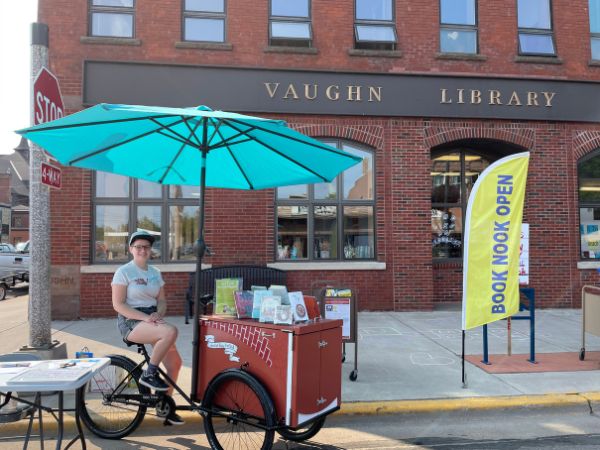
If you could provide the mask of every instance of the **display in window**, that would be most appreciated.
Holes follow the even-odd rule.
[[[581,247],[581,257],[587,259],[600,259],[600,220],[596,220],[597,213],[600,213],[600,208],[580,208],[580,225]]]
[[[461,257],[462,253],[462,216],[460,208],[437,209],[433,208],[431,220],[432,228],[432,239],[433,257],[444,258],[450,258]]]

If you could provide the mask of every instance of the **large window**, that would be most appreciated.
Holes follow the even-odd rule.
[[[375,259],[374,225],[375,221],[374,213],[375,207],[373,153],[365,148],[349,142],[323,140],[328,144],[344,150],[362,158],[362,164],[358,164],[347,170],[330,183],[290,186],[277,189],[277,239],[276,260],[344,260]]]
[[[600,150],[597,151],[585,157],[579,162],[578,169],[579,202],[580,214],[581,259],[600,259]]]
[[[221,43],[225,42],[225,21],[226,17],[225,6],[225,0],[183,0],[184,5],[183,30],[183,40],[186,41]]]
[[[355,48],[360,49],[383,50],[396,50],[397,38],[394,14],[394,9],[392,0],[355,0],[355,24],[354,28],[355,36]]]
[[[552,24],[551,5],[550,0],[518,0],[518,27],[519,55],[556,56]]]
[[[440,51],[443,53],[457,53],[474,54],[478,53],[477,24],[476,0],[440,0]]]
[[[462,257],[463,232],[464,215],[466,211],[467,201],[473,186],[482,171],[490,164],[489,160],[474,152],[463,149],[450,150],[452,151],[438,152],[433,155],[431,176],[432,182],[432,191],[431,200],[432,204],[431,217],[432,252],[433,258],[441,259]]]
[[[90,9],[89,32],[90,36],[107,37],[134,38],[134,20],[135,16],[134,3],[135,0],[90,0]]]
[[[591,56],[593,60],[600,60],[600,0],[589,0],[590,27],[591,41]]]
[[[94,209],[94,246],[92,259],[94,263],[111,262],[123,262],[128,260],[127,238],[133,231],[144,230],[154,235],[156,239],[151,249],[151,258],[158,263],[185,261],[195,261],[193,246],[198,236],[198,227],[199,209],[198,204],[199,188],[186,186],[174,186],[164,187],[158,184],[103,172],[96,172],[95,181]]]
[[[270,45],[275,46],[311,47],[312,43],[312,31],[310,15],[310,0],[270,0],[270,10],[269,33]]]

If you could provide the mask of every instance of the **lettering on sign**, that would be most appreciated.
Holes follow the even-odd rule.
[[[61,187],[61,170],[58,168],[46,163],[42,163],[41,172],[41,183],[58,189],[62,188]]]
[[[277,98],[285,100],[314,100],[318,98],[323,98],[329,101],[342,101],[360,102],[364,101],[373,102],[382,102],[382,86],[376,86],[348,85],[345,86],[335,85],[329,85],[325,87],[315,84],[295,84],[291,83],[283,86],[278,82],[265,82],[264,85],[268,94],[270,99]]]
[[[545,91],[537,92],[533,91],[521,92],[514,90],[511,92],[505,92],[495,89],[486,90],[472,89],[464,89],[462,88],[453,90],[442,88],[440,91],[440,104],[465,104],[478,105],[487,103],[489,105],[521,106],[532,107],[537,107],[541,106],[551,108],[556,92],[549,92]]]

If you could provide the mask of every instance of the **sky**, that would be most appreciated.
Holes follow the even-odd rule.
[[[20,137],[13,131],[30,125],[30,60],[31,24],[37,20],[37,6],[38,0],[20,0],[16,1],[0,0],[0,55],[2,55],[2,69],[0,73],[0,154],[12,153],[13,149],[20,143]]]

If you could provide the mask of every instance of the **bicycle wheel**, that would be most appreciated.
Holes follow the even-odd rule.
[[[317,434],[323,426],[325,421],[325,417],[321,417],[305,426],[295,429],[289,428],[285,428],[277,430],[280,435],[284,438],[290,441],[298,442],[306,440],[311,438]]]
[[[255,449],[270,450],[273,444],[274,436],[275,413],[273,404],[266,390],[252,375],[237,369],[223,371],[213,379],[207,388],[202,405],[206,412],[204,424],[207,437],[212,449],[219,450],[250,450]]]
[[[128,435],[136,429],[142,421],[147,409],[142,400],[142,395],[147,395],[151,391],[146,387],[137,383],[142,372],[131,359],[123,356],[110,356],[111,362],[94,376],[84,387],[78,390],[78,404],[81,420],[92,433],[102,438],[109,439],[119,439]]]

